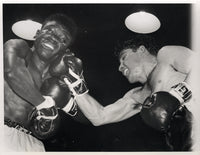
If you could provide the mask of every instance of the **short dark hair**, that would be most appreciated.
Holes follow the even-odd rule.
[[[77,32],[77,26],[73,19],[64,14],[60,13],[55,13],[57,14],[53,14],[46,18],[42,25],[44,26],[44,25],[50,21],[54,21],[60,24],[61,25],[70,33],[72,39],[73,41],[76,36]]]
[[[150,36],[143,34],[144,35],[140,34],[142,35],[134,35],[131,39],[127,40],[122,43],[120,43],[116,49],[116,53],[119,58],[120,56],[120,54],[122,50],[128,49],[132,49],[134,53],[141,45],[144,45],[145,47],[149,52],[151,54],[156,56],[158,51],[158,47],[154,38]]]

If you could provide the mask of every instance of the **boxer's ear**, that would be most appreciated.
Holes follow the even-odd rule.
[[[140,45],[138,49],[138,50],[142,53],[146,52],[146,49],[144,45]]]

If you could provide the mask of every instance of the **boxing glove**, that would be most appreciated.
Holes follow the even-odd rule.
[[[63,81],[55,77],[51,77],[51,78],[46,79],[43,83],[40,89],[40,91],[43,95],[50,96],[53,98],[56,104],[56,107],[62,110],[68,114],[72,116],[76,115],[77,111],[77,104],[75,103],[68,87]]]
[[[64,81],[68,86],[73,96],[76,97],[77,95],[81,95],[87,93],[88,91],[83,75],[82,62],[79,58],[75,57],[73,53],[67,52],[66,52],[53,62],[49,69],[50,74],[53,76],[58,77]]]
[[[33,109],[34,110],[30,113],[29,120],[29,125],[30,129],[35,137],[39,138],[40,139],[44,139],[48,138],[54,134],[55,132],[55,128],[58,126],[54,124],[58,124],[59,121],[58,110],[56,109],[54,100],[49,96],[44,96],[45,100],[45,101]]]
[[[51,78],[45,80],[42,85],[40,89],[40,91],[43,95],[47,95],[52,97],[54,99],[57,108],[62,110],[63,111],[67,114],[74,117],[71,118],[83,124],[87,124],[91,123],[89,121],[84,115],[78,107],[78,106],[71,95],[70,91],[67,85],[61,80],[55,77],[51,77]]]
[[[179,109],[180,108],[181,108],[184,102],[188,101],[191,97],[192,93],[188,86],[187,85],[183,83],[181,83],[171,88],[173,89],[171,89],[169,92],[166,92],[162,91],[154,93],[152,96],[147,98],[143,104],[142,109],[140,114],[145,123],[150,126],[157,130],[166,132],[169,129],[171,120],[173,119],[173,117]]]

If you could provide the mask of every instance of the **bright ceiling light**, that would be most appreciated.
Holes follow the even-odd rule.
[[[28,40],[35,40],[35,38],[34,37],[37,31],[37,30],[41,29],[42,24],[39,23],[31,20],[21,20],[23,21],[19,21],[13,24],[12,26],[12,30],[14,34],[21,38]]]
[[[161,24],[158,18],[154,15],[153,14],[142,11],[134,13],[133,13],[126,17],[125,22],[126,27],[130,30],[134,32],[139,33],[145,34],[150,33],[157,31],[160,27]]]

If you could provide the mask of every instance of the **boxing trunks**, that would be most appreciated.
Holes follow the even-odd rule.
[[[29,131],[22,126],[17,123],[5,118],[4,121],[4,141],[3,139],[4,145],[4,151],[9,152],[43,152],[45,151],[44,144],[39,140],[32,136],[30,131]]]

